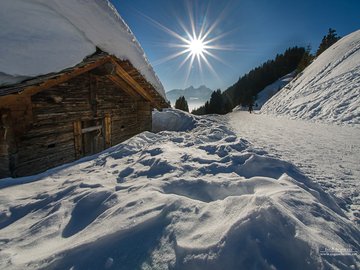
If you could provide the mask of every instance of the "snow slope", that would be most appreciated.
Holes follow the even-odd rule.
[[[257,110],[261,109],[262,106],[274,95],[282,88],[288,84],[294,77],[296,72],[292,72],[282,77],[273,83],[267,86],[262,90],[258,93],[257,98],[254,104],[254,109]],[[237,106],[233,108],[232,112],[243,111],[248,111],[248,106],[237,105]]]
[[[215,269],[356,269],[360,263],[360,231],[345,216],[333,198],[312,182],[290,163],[270,157],[230,131],[223,120],[214,116],[197,117],[175,110],[154,113],[154,123],[161,122],[166,128],[166,120],[178,119],[187,131],[162,131],[156,134],[145,132],[99,154],[33,177],[0,180],[0,269]]]
[[[286,115],[295,118],[318,120],[325,122],[353,124],[357,125],[360,124],[360,29],[344,37],[324,52],[296,78],[286,87],[279,92],[264,105],[261,111],[266,113]]]
[[[0,84],[13,83],[15,76],[20,81],[27,77],[32,77],[53,72],[57,72],[80,63],[85,57],[94,53],[97,47],[121,59],[127,59],[139,70],[161,95],[165,97],[164,88],[150,65],[141,47],[129,28],[108,0],[95,0],[91,1],[75,0],[0,0],[0,76]]]
[[[262,90],[259,92],[256,102],[255,100],[255,105],[257,104],[254,109],[261,109],[261,108],[266,102],[268,100],[291,81],[294,77],[296,72],[292,72],[282,77],[273,83],[267,86]]]

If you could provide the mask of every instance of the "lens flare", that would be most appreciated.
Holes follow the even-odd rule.
[[[140,14],[156,26],[156,27],[165,32],[177,40],[178,41],[165,44],[170,48],[175,48],[178,50],[173,54],[169,55],[152,63],[155,66],[172,60],[180,57],[184,57],[183,61],[179,64],[178,69],[179,70],[188,62],[186,73],[185,83],[186,85],[193,67],[197,63],[200,71],[200,75],[202,76],[204,64],[211,73],[220,81],[221,81],[217,73],[209,60],[211,58],[222,63],[222,64],[230,66],[214,53],[215,50],[230,51],[238,50],[234,47],[227,45],[219,45],[219,41],[236,29],[233,29],[227,32],[220,32],[220,34],[214,34],[215,30],[226,16],[225,12],[226,8],[217,17],[215,21],[210,24],[204,19],[207,18],[207,14],[203,15],[204,20],[200,24],[195,22],[193,15],[193,11],[189,7],[189,14],[190,27],[186,27],[184,22],[178,18],[178,21],[184,33],[180,33],[172,30],[153,19],[143,14]]]
[[[203,54],[205,50],[205,46],[202,40],[198,38],[195,37],[195,38],[191,40],[189,46],[188,44],[188,49],[189,49],[191,54],[197,56],[199,56]]]

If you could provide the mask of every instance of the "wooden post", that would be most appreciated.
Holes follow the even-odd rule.
[[[105,117],[105,144],[106,148],[111,147],[112,143],[111,145],[111,116],[108,114],[106,114]]]
[[[93,117],[97,117],[97,80],[95,75],[89,74],[89,101],[90,105],[93,115]]]
[[[0,178],[11,176],[10,165],[10,155],[8,149],[9,148],[8,143],[9,137],[11,136],[11,132],[9,132],[9,120],[8,120],[10,112],[8,111],[4,111],[0,110]]]
[[[82,157],[83,155],[82,135],[82,128],[81,121],[79,120],[74,122],[74,140],[75,154],[75,158],[78,159]]]

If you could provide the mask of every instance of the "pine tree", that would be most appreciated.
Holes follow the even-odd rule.
[[[182,96],[178,98],[175,103],[175,108],[181,110],[188,112],[189,112],[188,104],[184,96]]]
[[[300,62],[297,68],[297,73],[299,73],[303,71],[312,61],[314,57],[311,53],[311,47],[312,46],[308,45],[304,54],[300,61]]]
[[[224,99],[220,89],[217,89],[219,90],[213,92],[210,99],[208,107],[209,113],[221,114],[225,114],[226,112],[225,100]]]
[[[316,53],[316,56],[318,56],[328,48],[338,41],[341,37],[337,36],[336,31],[335,29],[329,28],[328,33],[326,36],[324,36],[322,40]]]

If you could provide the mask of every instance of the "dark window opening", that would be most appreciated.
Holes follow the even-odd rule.
[[[48,150],[50,148],[55,148],[56,144],[54,143],[52,143],[48,145],[47,146]]]

